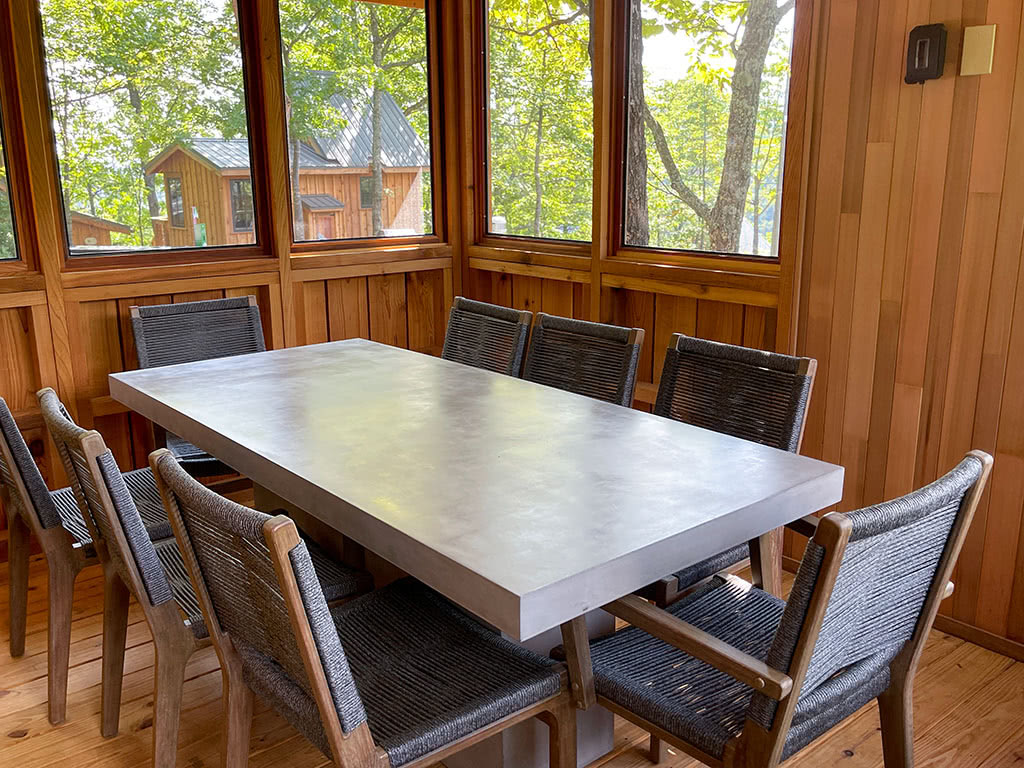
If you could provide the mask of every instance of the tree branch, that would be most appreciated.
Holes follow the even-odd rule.
[[[671,187],[682,201],[696,213],[699,218],[706,222],[710,220],[712,212],[710,207],[686,185],[674,160],[662,127],[650,110],[648,104],[643,104],[645,123],[651,132],[660,158],[668,176]]]
[[[791,10],[795,7],[795,0],[788,0],[784,3],[776,8],[776,24]]]

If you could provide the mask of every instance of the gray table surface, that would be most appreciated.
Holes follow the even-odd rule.
[[[113,398],[188,440],[413,575],[515,639],[525,640],[715,553],[839,501],[843,484],[843,468],[626,408],[404,350],[361,340],[352,340],[110,375]]]

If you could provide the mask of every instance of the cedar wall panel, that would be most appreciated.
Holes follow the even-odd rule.
[[[798,323],[798,352],[818,358],[819,368],[803,452],[846,466],[846,487],[841,509],[852,509],[905,492],[942,474],[973,447],[996,456],[993,478],[958,563],[953,598],[942,603],[946,629],[988,633],[989,643],[1024,642],[1024,279],[1021,267],[1024,208],[1024,55],[1020,0],[950,0],[936,4],[899,0],[826,0],[820,17],[818,75],[814,88],[815,113]],[[912,26],[941,22],[950,30],[945,77],[918,87],[903,84],[903,47]],[[996,23],[997,36],[993,74],[979,77],[957,77],[963,26]],[[791,536],[785,552],[799,558],[801,544]]]

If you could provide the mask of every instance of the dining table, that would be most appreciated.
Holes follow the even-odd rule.
[[[588,397],[372,341],[353,339],[109,375],[112,398],[211,454],[254,482],[258,496],[295,511],[320,532],[331,531],[424,583],[508,637],[545,654],[562,640],[561,627],[585,621],[591,634],[612,631],[615,622],[600,607],[701,560],[839,502],[844,487],[842,467]],[[546,731],[527,722],[487,741],[445,764],[521,768],[546,764]],[[595,706],[579,713],[579,760],[583,766],[612,748],[612,714]]]

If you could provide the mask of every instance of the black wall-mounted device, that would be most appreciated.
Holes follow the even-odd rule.
[[[914,27],[909,34],[905,83],[914,84],[941,77],[943,73],[947,35],[947,31],[944,25],[940,23]]]

